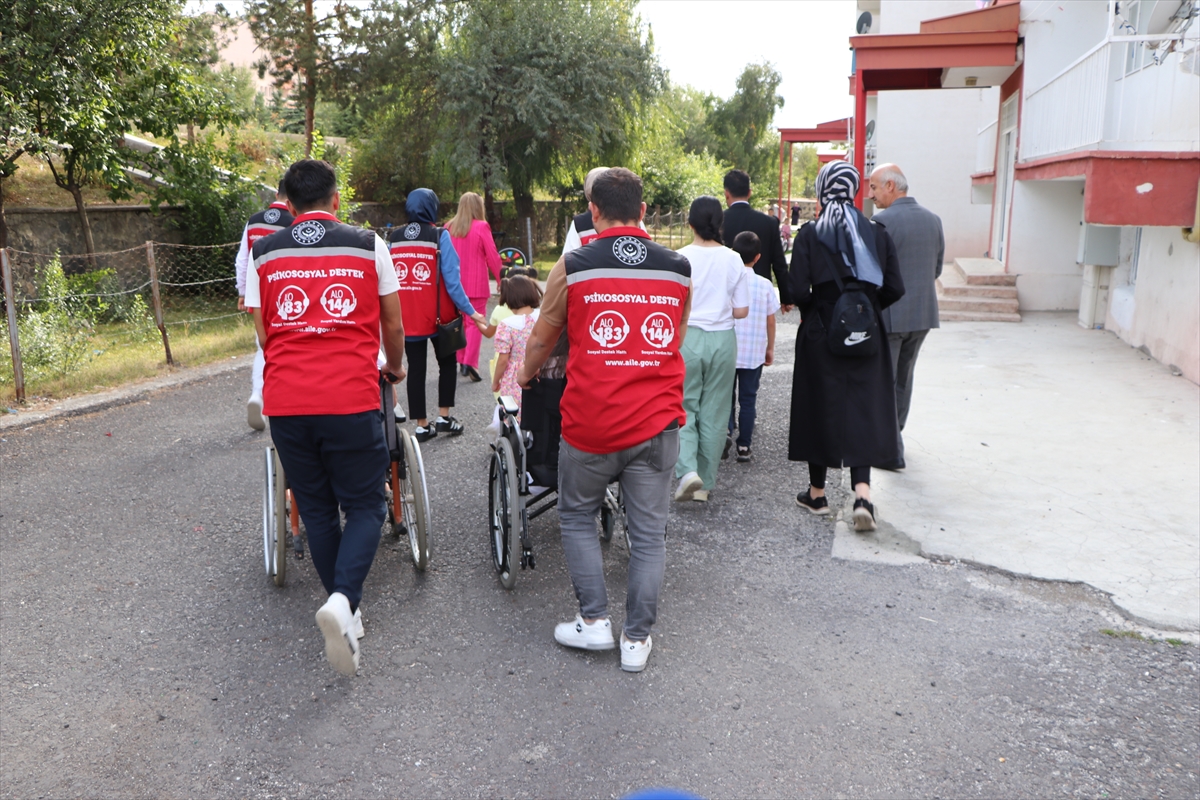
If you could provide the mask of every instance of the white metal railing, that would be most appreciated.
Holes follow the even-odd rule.
[[[975,173],[994,171],[997,140],[998,119],[994,121],[977,132],[977,141]]]
[[[1045,84],[1026,95],[1022,116],[1020,147],[1020,160],[1028,161],[1056,153],[1067,152],[1099,143],[1103,140],[1110,82],[1110,59],[1111,47],[1108,42],[1101,42]]]

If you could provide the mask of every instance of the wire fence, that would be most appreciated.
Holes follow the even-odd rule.
[[[17,401],[24,402],[26,378],[65,373],[88,359],[94,337],[100,330],[109,344],[141,343],[159,337],[167,363],[173,365],[171,339],[211,330],[214,326],[243,324],[244,313],[238,311],[234,263],[239,243],[208,246],[148,242],[137,248],[86,255],[30,252],[12,249],[0,250],[3,279],[4,314],[0,326],[9,345],[7,354],[0,358],[0,384],[12,383]]]
[[[693,235],[687,221],[688,212],[684,210],[665,210],[656,207],[653,211],[648,211],[644,218],[643,223],[654,241],[675,250],[690,243],[694,240]]]

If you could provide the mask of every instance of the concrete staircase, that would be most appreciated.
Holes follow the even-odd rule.
[[[978,321],[1021,322],[1016,284],[1016,276],[1005,272],[1002,264],[994,259],[986,258],[956,258],[953,264],[944,269],[936,284],[940,321]]]

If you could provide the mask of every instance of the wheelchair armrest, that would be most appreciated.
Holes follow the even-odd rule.
[[[519,411],[519,407],[516,402],[511,396],[503,395],[498,400],[498,402],[506,413],[512,415],[517,415]]]

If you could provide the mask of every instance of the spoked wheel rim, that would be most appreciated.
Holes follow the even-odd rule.
[[[512,559],[513,541],[516,534],[516,495],[514,459],[512,447],[507,439],[501,437],[496,443],[491,462],[489,478],[489,519],[494,563],[502,586],[510,590],[515,584],[515,574]]]
[[[273,539],[273,532],[275,513],[274,505],[275,501],[274,486],[274,457],[273,450],[268,447],[265,452],[264,489],[263,493],[262,514],[264,567],[267,577],[273,577],[274,573],[273,564],[274,554]]]
[[[274,495],[273,546],[274,556],[273,573],[274,583],[278,586],[283,586],[286,579],[286,555],[288,542],[287,531],[289,516],[287,504],[287,490],[285,476],[277,451],[274,451],[274,482],[273,491]]]
[[[429,532],[430,522],[428,496],[422,457],[419,445],[406,430],[402,434],[405,457],[406,479],[400,482],[399,486],[402,499],[401,515],[408,534],[413,563],[418,570],[426,570],[430,560]]]

